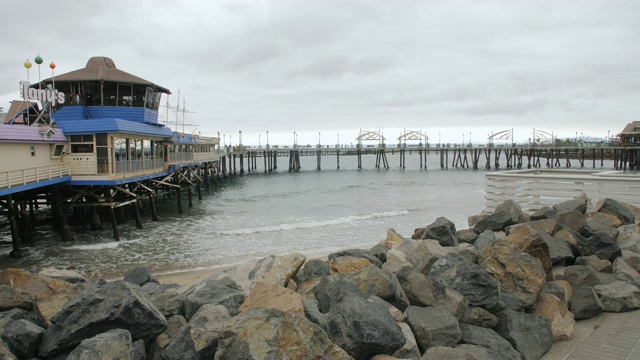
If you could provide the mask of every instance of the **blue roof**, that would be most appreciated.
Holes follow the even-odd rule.
[[[114,118],[100,118],[102,119],[73,120],[59,121],[56,126],[62,129],[65,135],[88,134],[100,133],[117,132],[142,135],[164,137],[173,137],[172,131],[168,127]]]

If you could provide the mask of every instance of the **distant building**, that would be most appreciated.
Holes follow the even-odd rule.
[[[628,124],[618,136],[620,140],[621,145],[636,145],[640,146],[640,121],[635,121]]]

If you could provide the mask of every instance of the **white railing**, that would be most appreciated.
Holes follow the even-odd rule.
[[[10,171],[0,172],[0,189],[4,189],[38,182],[46,180],[54,179],[70,175],[70,169],[68,163],[62,163],[58,164],[49,165]]]
[[[486,208],[491,210],[504,201],[510,199],[515,201],[525,210],[536,210],[544,206],[551,206],[560,202],[576,198],[583,192],[594,202],[604,198],[611,198],[640,206],[640,173],[634,173],[615,171],[550,170],[515,170],[511,171],[495,172],[486,174]]]
[[[194,159],[194,153],[190,152],[179,152],[177,153],[170,153],[169,156],[169,162],[172,163],[177,163],[189,161],[193,161]]]
[[[156,159],[133,160],[120,160],[115,162],[116,167],[115,168],[115,173],[121,173],[138,172],[148,170],[153,170],[163,168],[164,163],[162,158],[154,158]]]

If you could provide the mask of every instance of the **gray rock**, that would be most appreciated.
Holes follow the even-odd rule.
[[[467,344],[460,344],[454,347],[440,346],[428,348],[421,360],[491,360],[500,359],[500,358],[491,353],[485,348],[480,346]]]
[[[162,353],[162,358],[166,360],[195,359],[207,359],[212,358],[216,351],[224,322],[230,318],[229,312],[223,305],[207,304],[203,304],[189,322],[180,328],[174,335],[170,337],[171,340]]]
[[[616,242],[621,249],[630,251],[640,255],[640,229],[637,225],[633,224],[623,225],[617,228],[618,230],[618,235],[616,239]]]
[[[567,302],[565,289],[556,282],[552,281],[553,282],[547,282],[542,288],[540,292],[540,296],[542,294],[550,294],[555,296],[559,299],[566,304]]]
[[[493,359],[500,360],[520,360],[522,357],[519,352],[515,350],[511,344],[492,329],[460,323],[460,328],[462,335],[461,342],[469,344],[478,345],[492,350],[495,354],[499,354],[499,357]]]
[[[40,271],[37,275],[51,278],[55,279],[60,280],[74,284],[84,283],[87,280],[81,274],[73,270],[65,269],[58,269],[49,267],[44,269]]]
[[[340,360],[352,359],[345,351],[334,344],[323,330],[304,317],[271,308],[257,308],[250,308],[224,323],[216,354],[214,359],[333,359]]]
[[[357,293],[349,291],[342,291],[337,293],[330,310],[327,314],[327,333],[331,341],[343,349],[351,356],[357,359],[369,358],[378,354],[392,354],[403,346],[405,342],[404,334],[386,307],[378,302],[366,299]]]
[[[143,339],[139,339],[132,343],[133,349],[133,360],[146,360],[147,358],[145,343]]]
[[[306,300],[304,303],[304,307],[305,315],[309,320],[320,327],[326,331],[327,327],[327,315],[320,312],[319,308],[319,304],[317,300]]]
[[[0,341],[0,359],[7,360],[17,360],[17,358],[3,341]]]
[[[121,329],[113,329],[106,332],[84,340],[68,355],[67,360],[93,360],[112,359],[133,360],[133,346],[131,334],[127,330]]]
[[[498,324],[498,318],[486,310],[482,308],[478,307],[468,307],[464,314],[460,317],[459,322],[482,327],[491,328]]]
[[[558,211],[548,206],[543,206],[532,214],[531,215],[531,220],[533,221],[537,220],[548,219],[556,217],[558,213]]]
[[[148,282],[143,285],[142,285],[140,289],[143,293],[148,295],[159,294],[163,292],[164,292],[165,288],[160,284],[155,282]]]
[[[407,322],[411,328],[415,336],[417,343],[422,351],[435,346],[445,346],[452,347],[459,342],[462,336],[458,322],[454,316],[450,314],[448,310],[440,306],[432,307],[427,307],[409,306],[406,310]]]
[[[636,286],[640,287],[640,274],[626,263],[623,258],[619,257],[614,260],[612,268],[612,272],[616,275],[618,279],[628,282]]]
[[[631,251],[626,250],[622,250],[622,254],[621,256],[624,261],[635,270],[639,272],[640,272],[640,254],[635,253]]]
[[[564,275],[564,279],[571,284],[572,288],[577,288],[583,286],[592,286],[599,285],[600,281],[594,269],[590,267],[581,265],[576,265],[574,266],[570,266],[565,269]]]
[[[581,212],[577,210],[571,210],[567,211],[559,212],[558,217],[558,225],[562,227],[562,228],[566,228],[578,233],[583,229],[586,224],[587,219],[585,215]]]
[[[463,295],[469,300],[469,304],[473,306],[478,306],[491,309],[500,298],[499,284],[497,280],[486,272],[482,267],[467,260],[458,254],[452,253],[441,258],[435,262],[431,269],[429,276]]]
[[[441,255],[435,252],[429,241],[418,241],[416,242],[407,242],[398,247],[393,248],[401,251],[406,254],[406,260],[417,270],[426,275],[428,275],[432,265],[436,262]]]
[[[522,356],[524,360],[540,359],[551,347],[553,343],[553,337],[550,326],[545,320],[538,316],[509,310],[507,310],[496,314],[499,320],[498,324],[494,329],[499,335],[508,340],[511,344]]]
[[[304,263],[304,265],[298,272],[295,277],[296,283],[300,284],[304,282],[315,278],[327,276],[329,275],[329,263],[320,259],[310,259]]]
[[[496,237],[493,231],[489,230],[486,230],[481,233],[478,236],[474,244],[478,251],[482,250],[485,247],[496,241]]]
[[[405,267],[396,274],[398,280],[408,299],[410,304],[418,306],[441,306],[447,309],[453,316],[458,317],[462,316],[469,304],[469,300],[458,292],[446,286],[434,279],[425,275],[410,267]]]
[[[569,303],[569,309],[574,315],[575,320],[582,320],[591,318],[600,314],[604,311],[604,307],[597,294],[593,286],[580,286],[582,287],[573,288],[573,294]]]
[[[36,357],[38,353],[38,348],[45,330],[25,319],[20,319],[6,325],[1,335],[1,339],[5,342],[13,354],[17,355],[18,357],[28,359]]]
[[[149,299],[158,310],[166,317],[170,317],[176,315],[184,315],[184,296],[181,295],[174,292],[165,292],[157,294],[152,294],[148,296]]]
[[[550,236],[544,236],[543,240],[547,245],[549,249],[550,258],[553,265],[564,265],[573,263],[574,255],[571,246],[565,241],[561,239]]]
[[[37,317],[36,317],[31,313],[23,309],[15,308],[10,310],[6,311],[0,313],[0,334],[6,326],[12,322],[19,320],[24,319],[33,323],[37,325],[42,325]]]
[[[35,302],[33,295],[26,291],[10,286],[0,285],[0,311],[4,311],[9,310],[15,308],[19,308],[27,310],[30,310],[34,308]]]
[[[325,314],[328,313],[338,297],[338,294],[342,292],[348,291],[353,293],[362,295],[359,289],[357,289],[353,283],[347,279],[347,278],[344,274],[336,273],[323,278],[314,288],[314,295],[318,302],[318,307],[321,313]]]
[[[474,227],[474,231],[477,233],[481,233],[487,230],[495,231],[500,230],[504,230],[508,226],[514,224],[511,214],[504,212],[495,212],[477,223]]]
[[[623,312],[635,309],[640,308],[640,289],[634,285],[624,281],[615,281],[611,283],[594,286],[594,289],[601,301],[605,312]]]
[[[164,333],[165,334],[170,338],[172,338],[181,328],[187,324],[186,320],[183,316],[179,315],[175,315],[168,318],[167,319],[168,326]]]
[[[389,248],[384,245],[385,244],[380,243],[375,245],[368,251],[373,255],[375,256],[383,263],[387,262],[386,261],[386,253],[388,252]]]
[[[463,229],[465,230],[460,230],[456,231],[455,235],[459,242],[463,243],[461,242],[472,244],[477,240],[478,236],[478,234],[472,229]]]
[[[422,239],[433,239],[438,241],[441,246],[458,246],[459,243],[457,237],[455,236],[456,232],[455,224],[454,224],[449,220],[443,217],[438,217],[434,222],[429,225],[425,227],[425,230],[422,236]]]
[[[391,355],[393,358],[400,359],[420,359],[420,351],[417,342],[413,333],[410,327],[407,323],[403,322],[398,322],[397,324],[401,329],[404,335],[405,339],[405,343],[402,348],[398,350]]]
[[[371,264],[353,273],[346,274],[346,278],[354,284],[366,297],[375,295],[385,300],[393,298],[395,294],[395,289],[390,277],[386,274],[378,267],[372,264]]]
[[[128,272],[122,280],[136,285],[141,286],[149,282],[158,283],[158,280],[151,275],[147,268],[143,267],[138,267]]]
[[[510,292],[506,291],[501,291],[501,299],[500,303],[504,306],[504,310],[512,310],[520,312],[524,312],[524,305],[522,301],[517,296]],[[493,312],[497,312],[495,307],[494,309],[489,309]]]
[[[135,285],[119,280],[111,282],[102,281],[91,284],[74,299],[67,303],[51,320],[51,324],[45,333],[40,348],[40,355],[45,357],[76,346],[83,340],[112,329],[121,328],[129,331],[133,339],[151,339],[163,332],[167,326],[166,320],[147,298],[140,295]]]
[[[597,211],[609,214],[615,216],[625,225],[629,224],[633,224],[635,221],[635,215],[621,203],[613,199],[607,198],[602,201],[598,203],[598,207]]]
[[[574,199],[565,201],[557,204],[552,207],[558,212],[562,212],[574,210],[581,212],[583,214],[585,214],[587,209],[588,199],[585,197],[581,197]]]
[[[573,254],[575,255],[579,253],[578,247],[578,243],[583,242],[584,238],[580,234],[573,230],[567,227],[563,227],[563,228],[555,232],[553,235],[554,238],[559,239],[565,242],[569,245],[571,249]]]
[[[580,256],[575,259],[575,265],[587,266],[593,269],[597,272],[603,272],[612,273],[612,264],[609,260],[605,260],[601,259],[595,255],[591,255],[589,256]]]
[[[228,309],[230,314],[234,316],[238,314],[240,305],[244,302],[245,296],[241,287],[229,278],[215,279],[217,278],[210,278],[197,284],[188,290],[183,294],[184,310],[184,316],[189,321],[202,305],[209,304],[223,305]]]
[[[601,259],[613,262],[617,257],[621,256],[621,250],[615,241],[615,238],[605,233],[598,233],[583,239],[585,240],[578,243],[578,253],[582,256],[595,255]]]

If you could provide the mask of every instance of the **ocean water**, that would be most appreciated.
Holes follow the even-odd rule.
[[[43,223],[36,228],[36,243],[23,248],[26,257],[19,260],[9,259],[7,255],[11,249],[9,230],[7,226],[0,228],[0,268],[16,267],[36,272],[45,267],[71,268],[90,278],[101,277],[112,278],[120,276],[137,266],[145,266],[155,273],[173,272],[230,265],[261,257],[299,252],[311,257],[347,248],[370,248],[385,238],[387,229],[392,228],[403,236],[410,237],[415,228],[426,226],[442,215],[451,220],[458,229],[468,228],[467,218],[484,210],[484,192],[486,170],[440,169],[438,156],[434,153],[428,155],[428,169],[420,169],[419,157],[415,154],[406,156],[406,169],[399,169],[399,155],[388,156],[390,170],[375,169],[375,155],[363,155],[363,170],[358,170],[356,156],[340,156],[341,169],[337,171],[335,156],[322,156],[322,171],[316,170],[316,156],[301,157],[302,170],[291,173],[287,171],[288,158],[278,158],[279,169],[274,173],[264,174],[260,157],[257,172],[228,177],[219,184],[203,190],[203,200],[198,200],[194,190],[193,208],[188,208],[186,197],[183,201],[184,214],[178,216],[176,198],[157,199],[159,222],[151,222],[149,209],[143,216],[143,230],[136,229],[133,220],[119,226],[121,241],[113,241],[110,223],[103,223],[104,230],[96,231],[74,227],[75,242],[62,243],[50,224]]]

